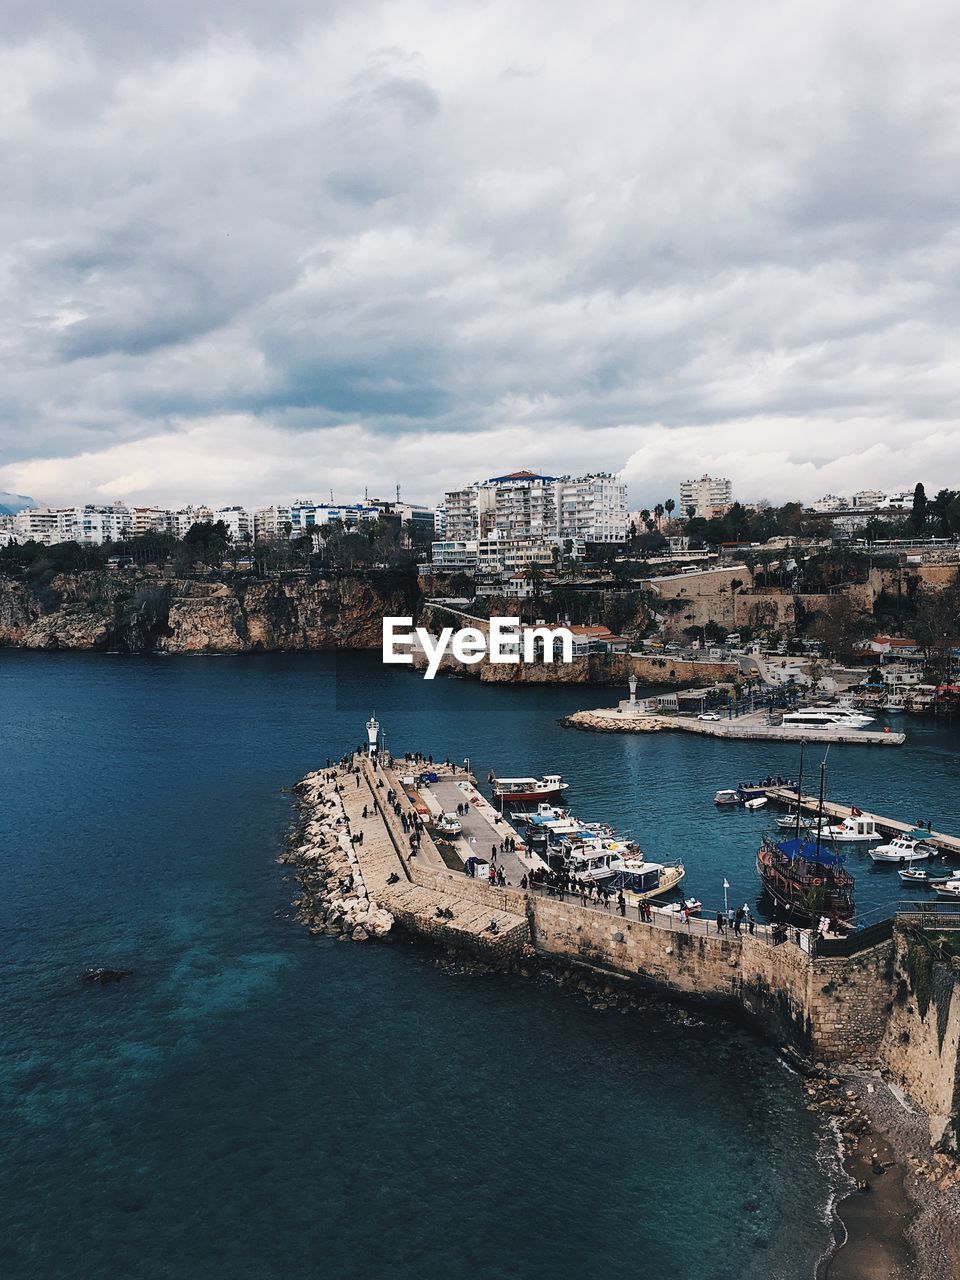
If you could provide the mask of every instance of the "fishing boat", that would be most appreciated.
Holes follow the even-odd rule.
[[[738,789],[721,789],[716,792],[714,803],[718,806],[733,806],[740,803],[740,795]]]
[[[458,818],[454,815],[446,813],[442,813],[436,821],[434,825],[437,833],[443,836],[451,836],[460,834],[462,830],[462,825]]]
[[[908,866],[898,869],[897,873],[902,883],[934,885],[947,882],[956,878],[956,873],[932,874],[924,869]]]
[[[908,833],[896,836],[888,843],[879,845],[869,851],[871,859],[875,862],[890,862],[903,864],[926,860],[933,855],[934,851],[928,844],[924,843],[926,833],[915,830]]]
[[[952,879],[945,882],[934,885],[934,889],[938,896],[953,899],[960,899],[960,879]]]
[[[681,902],[668,904],[658,908],[658,910],[675,915],[680,915],[684,910],[690,915],[699,915],[702,910],[702,903],[696,898],[691,897],[682,900]]]
[[[561,774],[546,774],[543,778],[527,777],[499,777],[491,773],[487,778],[492,788],[494,802],[501,810],[506,804],[552,802],[560,800],[570,784],[562,780]]]
[[[509,813],[509,817],[513,820],[524,823],[534,817],[542,822],[559,821],[570,818],[570,811],[565,808],[545,803],[539,803],[534,811],[526,810],[521,810]]]
[[[685,869],[682,862],[667,864],[640,858],[625,858],[623,865],[614,878],[610,886],[613,891],[623,891],[628,902],[647,901],[667,893],[679,886],[685,875]]]
[[[826,761],[826,756],[820,767],[820,791],[818,813],[818,834],[812,839],[801,838],[798,812],[794,838],[784,840],[764,838],[757,853],[756,866],[764,891],[776,913],[798,922],[815,924],[824,916],[833,921],[843,921],[852,917],[854,910],[854,879],[844,868],[845,854],[825,849],[819,832],[822,828]],[[801,750],[799,790],[803,767],[803,743]]]

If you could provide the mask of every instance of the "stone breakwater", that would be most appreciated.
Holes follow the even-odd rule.
[[[301,804],[301,817],[287,848],[278,861],[294,866],[301,895],[295,900],[298,921],[308,926],[311,933],[362,941],[388,935],[394,923],[394,917],[372,898],[365,883],[362,866],[352,839],[338,774],[332,771],[319,771],[306,776],[295,789]]]

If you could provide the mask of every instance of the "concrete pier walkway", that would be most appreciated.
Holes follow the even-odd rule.
[[[873,820],[878,830],[890,836],[906,833],[914,829],[916,824],[904,822],[861,809],[862,817]],[[931,831],[925,837],[926,842],[946,854],[960,855],[960,838],[936,831]],[[774,786],[766,789],[767,796],[772,801],[792,808],[796,808],[797,794],[795,788]],[[833,820],[841,820],[852,815],[852,806],[835,802],[824,801],[824,815]],[[819,807],[819,797],[805,794],[799,799],[802,812],[815,814]]]
[[[867,746],[900,746],[906,741],[906,735],[900,732],[845,729],[839,726],[819,728],[797,725],[770,724],[767,712],[756,712],[738,717],[711,721],[676,715],[631,714],[618,708],[602,708],[574,713],[560,721],[564,726],[595,732],[644,733],[667,731],[685,732],[715,738],[796,742],[815,742]]]

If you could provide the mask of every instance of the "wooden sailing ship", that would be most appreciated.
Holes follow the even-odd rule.
[[[765,893],[777,914],[800,923],[816,925],[824,915],[832,921],[847,921],[854,915],[854,878],[845,868],[845,854],[822,848],[825,761],[820,765],[820,806],[815,838],[801,839],[799,805],[794,838],[783,840],[765,837],[757,854],[756,865]],[[801,746],[801,771],[798,783],[798,801],[801,794],[803,752]]]

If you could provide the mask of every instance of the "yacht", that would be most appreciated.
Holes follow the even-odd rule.
[[[823,727],[835,727],[861,729],[872,723],[875,718],[852,708],[830,707],[804,707],[784,714],[781,721],[785,725],[798,725],[812,728]]]
[[[871,859],[876,862],[910,863],[928,859],[933,851],[930,846],[924,843],[922,834],[916,831],[894,837],[889,843],[879,845],[869,851]]]

